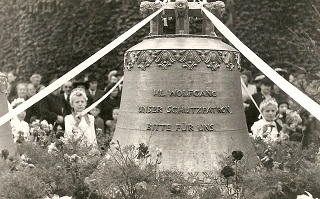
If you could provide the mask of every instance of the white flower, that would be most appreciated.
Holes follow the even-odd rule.
[[[43,120],[43,122],[42,120],[40,124],[43,126],[47,127],[49,125],[47,121],[45,120]]]
[[[50,131],[53,130],[53,125],[51,124],[49,124],[49,129]]]
[[[117,150],[121,149],[120,148],[119,144],[114,144],[113,147]]]
[[[53,151],[57,150],[56,145],[55,147],[55,143],[51,143],[48,147],[48,153],[52,153]]]
[[[313,197],[309,192],[305,191],[307,194],[308,195],[302,194],[304,195],[299,195],[298,194],[297,199],[316,199],[318,198],[313,198]]]
[[[147,188],[147,184],[144,180],[143,182],[140,182],[135,185],[136,189],[141,189],[145,190]]]
[[[54,194],[52,198],[53,199],[59,199],[60,198],[59,195]]]
[[[22,98],[17,98],[13,100],[11,104],[12,108],[13,107],[19,106],[18,105],[23,103],[24,102],[26,101]]]
[[[34,168],[35,166],[32,164],[28,164],[29,169],[30,168]]]
[[[56,194],[55,193],[51,199],[71,199],[73,198],[68,196],[58,197],[60,196]],[[47,197],[43,199],[50,199],[50,198],[46,196]]]
[[[160,158],[162,157],[162,149],[160,148],[156,148],[156,155],[159,159]]]
[[[40,122],[39,118],[38,120],[37,118],[35,121],[36,124],[39,124]]]
[[[21,160],[24,160],[22,161],[26,160],[26,156],[24,154],[20,156]]]
[[[105,157],[106,160],[110,160],[111,158],[111,156],[108,152],[105,156]]]

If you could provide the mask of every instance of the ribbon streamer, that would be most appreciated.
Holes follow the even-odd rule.
[[[124,77],[122,77],[107,93],[98,100],[91,105],[81,112],[81,115],[85,115],[86,114],[95,107],[103,101],[106,97],[110,95],[113,90],[118,87],[121,82],[123,81]]]
[[[263,116],[261,111],[255,100],[253,98],[251,94],[247,88],[247,87],[244,82],[242,78],[240,78],[242,87],[243,87],[246,92],[249,96],[253,103],[255,105],[259,112],[262,118],[265,120],[264,116]]]
[[[253,64],[280,88],[285,92],[297,102],[310,113],[314,116],[320,121],[320,105],[315,102],[294,86],[287,81],[281,76],[276,72],[267,64],[253,52],[236,37],[221,21],[210,12],[206,8],[202,7],[202,11],[204,12],[214,25],[233,45]]]
[[[32,97],[23,103],[0,118],[0,126],[7,122],[12,118],[28,108],[43,98],[48,95],[78,74],[87,68],[112,50],[140,29],[156,16],[164,10],[164,6],[137,24],[124,33],[116,39],[100,50],[84,61],[64,75]]]

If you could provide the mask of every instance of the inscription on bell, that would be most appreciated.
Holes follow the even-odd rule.
[[[164,113],[179,114],[229,114],[231,113],[230,108],[229,106],[213,107],[186,107],[180,106],[182,107],[172,106],[168,106],[165,111]],[[138,112],[141,113],[145,113],[149,114],[156,113],[163,113],[163,108],[164,107],[151,105],[151,106],[140,105],[138,109]]]
[[[162,107],[160,106],[145,106],[141,105],[143,106],[139,106],[139,113],[149,113],[147,114],[156,113],[162,113]]]
[[[170,97],[216,97],[216,91],[208,90],[182,90],[177,89],[173,90],[169,90],[168,92]]]
[[[164,90],[154,90],[153,95],[159,97],[164,97],[167,95],[164,94]]]
[[[167,90],[167,91],[160,89],[161,90],[155,89],[153,91],[153,96],[158,97],[167,97],[165,96],[174,97],[217,97],[217,95],[216,91],[210,90],[191,90],[179,89]]]
[[[214,131],[214,125],[212,124],[202,124],[198,125],[188,124],[185,122],[180,122],[182,123],[174,124],[147,124],[147,131],[170,131],[185,132],[189,132],[196,131],[200,132],[207,131]]]

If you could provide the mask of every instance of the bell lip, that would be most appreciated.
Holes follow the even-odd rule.
[[[217,39],[221,41],[222,41],[222,37],[215,36],[211,35],[203,35],[187,34],[168,34],[164,35],[150,35],[143,38],[145,41],[145,39],[160,38],[172,38],[185,37],[189,38],[187,37],[194,38],[206,38]]]
[[[133,51],[156,50],[212,50],[221,51],[240,52],[233,47],[223,42],[221,37],[210,35],[205,35],[183,34],[168,34],[166,35],[151,35],[144,37],[142,41],[128,49],[127,52]]]

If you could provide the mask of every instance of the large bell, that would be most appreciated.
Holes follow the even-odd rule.
[[[250,159],[256,159],[249,137],[246,124],[242,99],[240,79],[240,53],[230,46],[222,42],[220,37],[212,36],[176,34],[178,35],[156,35],[146,37],[142,42],[127,50],[124,57],[124,80],[119,117],[114,136],[114,140],[118,140],[122,146],[134,144],[145,143],[153,150],[160,148],[163,153],[163,158],[159,168],[166,169],[177,169],[181,171],[194,171],[201,172],[210,170],[218,165],[220,155],[230,154],[234,150],[241,150]]]

